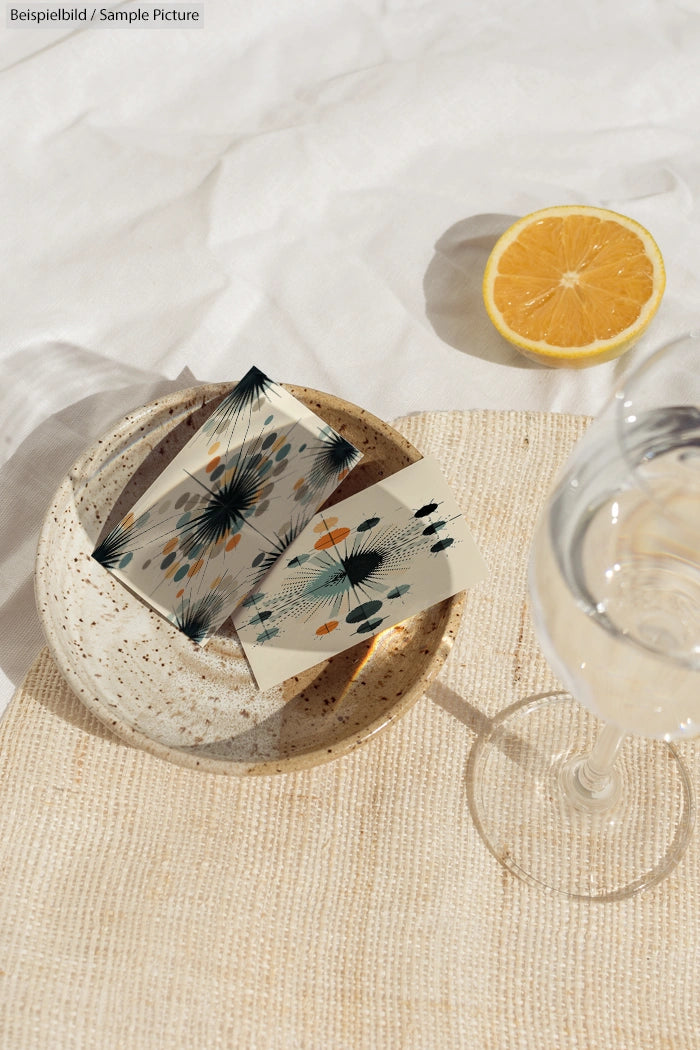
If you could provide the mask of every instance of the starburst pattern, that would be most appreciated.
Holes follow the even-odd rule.
[[[205,640],[213,628],[219,623],[221,615],[226,606],[226,595],[220,591],[211,591],[205,596],[194,601],[188,600],[182,602],[174,614],[174,624],[195,643],[200,644]]]
[[[243,377],[229,393],[223,399],[203,426],[203,431],[210,436],[218,436],[235,429],[242,413],[246,411],[250,413],[257,402],[263,397],[269,397],[274,389],[275,383],[254,365]]]
[[[181,531],[183,552],[189,556],[200,553],[241,529],[259,500],[262,484],[254,465],[245,460],[234,469],[233,477],[221,487],[210,488],[195,479],[207,492],[208,498],[200,510],[183,525]]]
[[[129,551],[129,546],[132,539],[130,529],[120,522],[98,545],[93,552],[92,557],[101,564],[104,568],[109,569],[115,568]]]
[[[353,467],[360,457],[360,453],[354,445],[339,433],[328,428],[319,435],[318,441],[308,448],[312,459],[312,464],[308,474],[308,483],[314,490],[325,486],[332,480],[341,479]]]
[[[252,564],[258,571],[257,580],[262,579],[271,569],[280,557],[301,533],[305,526],[305,520],[301,517],[293,525],[291,522],[278,533],[268,542],[268,546],[255,558]]]
[[[101,540],[92,553],[92,557],[104,567],[110,569],[128,564],[139,545],[144,534],[148,531],[147,526],[151,515],[146,512],[135,518],[133,513],[128,514]]]

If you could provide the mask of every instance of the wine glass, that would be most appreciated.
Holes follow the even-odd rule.
[[[469,790],[472,815],[487,846],[507,868],[525,880],[573,898],[602,901],[620,899],[660,882],[678,863],[688,843],[696,814],[688,770],[675,743],[700,732],[700,337],[691,334],[655,352],[624,378],[601,417],[589,427],[565,466],[536,526],[529,564],[530,608],[543,653],[568,691],[521,700],[495,718],[489,732],[477,741],[470,759]]]

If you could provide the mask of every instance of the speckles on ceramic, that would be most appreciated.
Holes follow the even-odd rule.
[[[118,735],[156,755],[193,768],[239,775],[290,771],[315,765],[353,750],[410,708],[442,665],[450,649],[462,607],[462,595],[447,600],[269,691],[258,692],[230,622],[202,649],[167,623],[90,557],[96,542],[140,495],[200,425],[231,384],[217,384],[169,395],[126,417],[81,457],[61,484],[46,515],[38,547],[35,578],[37,602],[47,640],[59,668],[83,703]],[[391,427],[358,408],[329,395],[298,387],[286,388],[356,445],[365,457],[329,500],[328,506],[418,460],[420,454]]]

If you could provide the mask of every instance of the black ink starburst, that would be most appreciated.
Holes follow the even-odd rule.
[[[226,604],[227,596],[217,591],[213,591],[199,599],[183,603],[174,615],[174,624],[195,643],[201,644],[215,626]]]
[[[373,536],[355,536],[351,543],[322,552],[315,558],[315,568],[310,571],[302,593],[302,600],[310,606],[330,604],[337,610],[344,604],[350,605],[376,590],[385,591],[384,580],[392,570],[396,571],[402,560],[400,536],[389,527],[378,532]]]
[[[131,527],[121,522],[98,544],[91,556],[106,569],[115,568],[122,559],[130,550],[133,544],[134,535]]]
[[[351,469],[359,459],[362,453],[348,440],[338,433],[329,428],[319,435],[318,444],[309,449],[313,456],[312,466],[308,473],[308,480],[311,487],[315,489],[320,489],[338,478],[340,474]]]
[[[264,395],[269,395],[275,383],[254,365],[222,401],[217,407],[204,425],[203,430],[210,435],[218,435],[234,427],[243,411],[250,410],[260,397]]]
[[[337,616],[343,608],[347,614],[354,607],[359,607],[375,595],[385,593],[394,574],[401,571],[409,559],[401,529],[391,526],[360,533],[338,545],[293,559],[287,566],[296,571],[283,582],[279,591],[255,596],[256,614],[258,619],[268,609],[272,612],[269,629],[293,616],[308,618],[324,607]]]
[[[190,475],[207,492],[209,497],[201,509],[182,527],[183,551],[189,555],[207,549],[232,532],[239,530],[246,521],[248,515],[258,500],[262,486],[256,460],[244,459],[235,466],[229,481],[218,489],[211,489],[198,479]]]
[[[305,526],[305,522],[303,518],[294,523],[291,523],[279,533],[276,533],[265,550],[260,553],[252,564],[258,571],[257,578],[258,582],[267,574],[281,556],[302,532]]]

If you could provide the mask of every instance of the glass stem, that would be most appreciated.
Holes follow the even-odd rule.
[[[626,734],[612,725],[606,724],[602,730],[593,749],[581,763],[578,772],[578,778],[584,788],[589,791],[595,793],[605,789],[613,773],[614,764],[622,742]]]
[[[562,783],[567,797],[576,809],[591,812],[599,812],[610,808],[620,796],[620,781],[614,768],[616,758],[626,733],[607,723],[602,730],[591,752],[585,756],[574,756],[565,763],[561,775]]]

